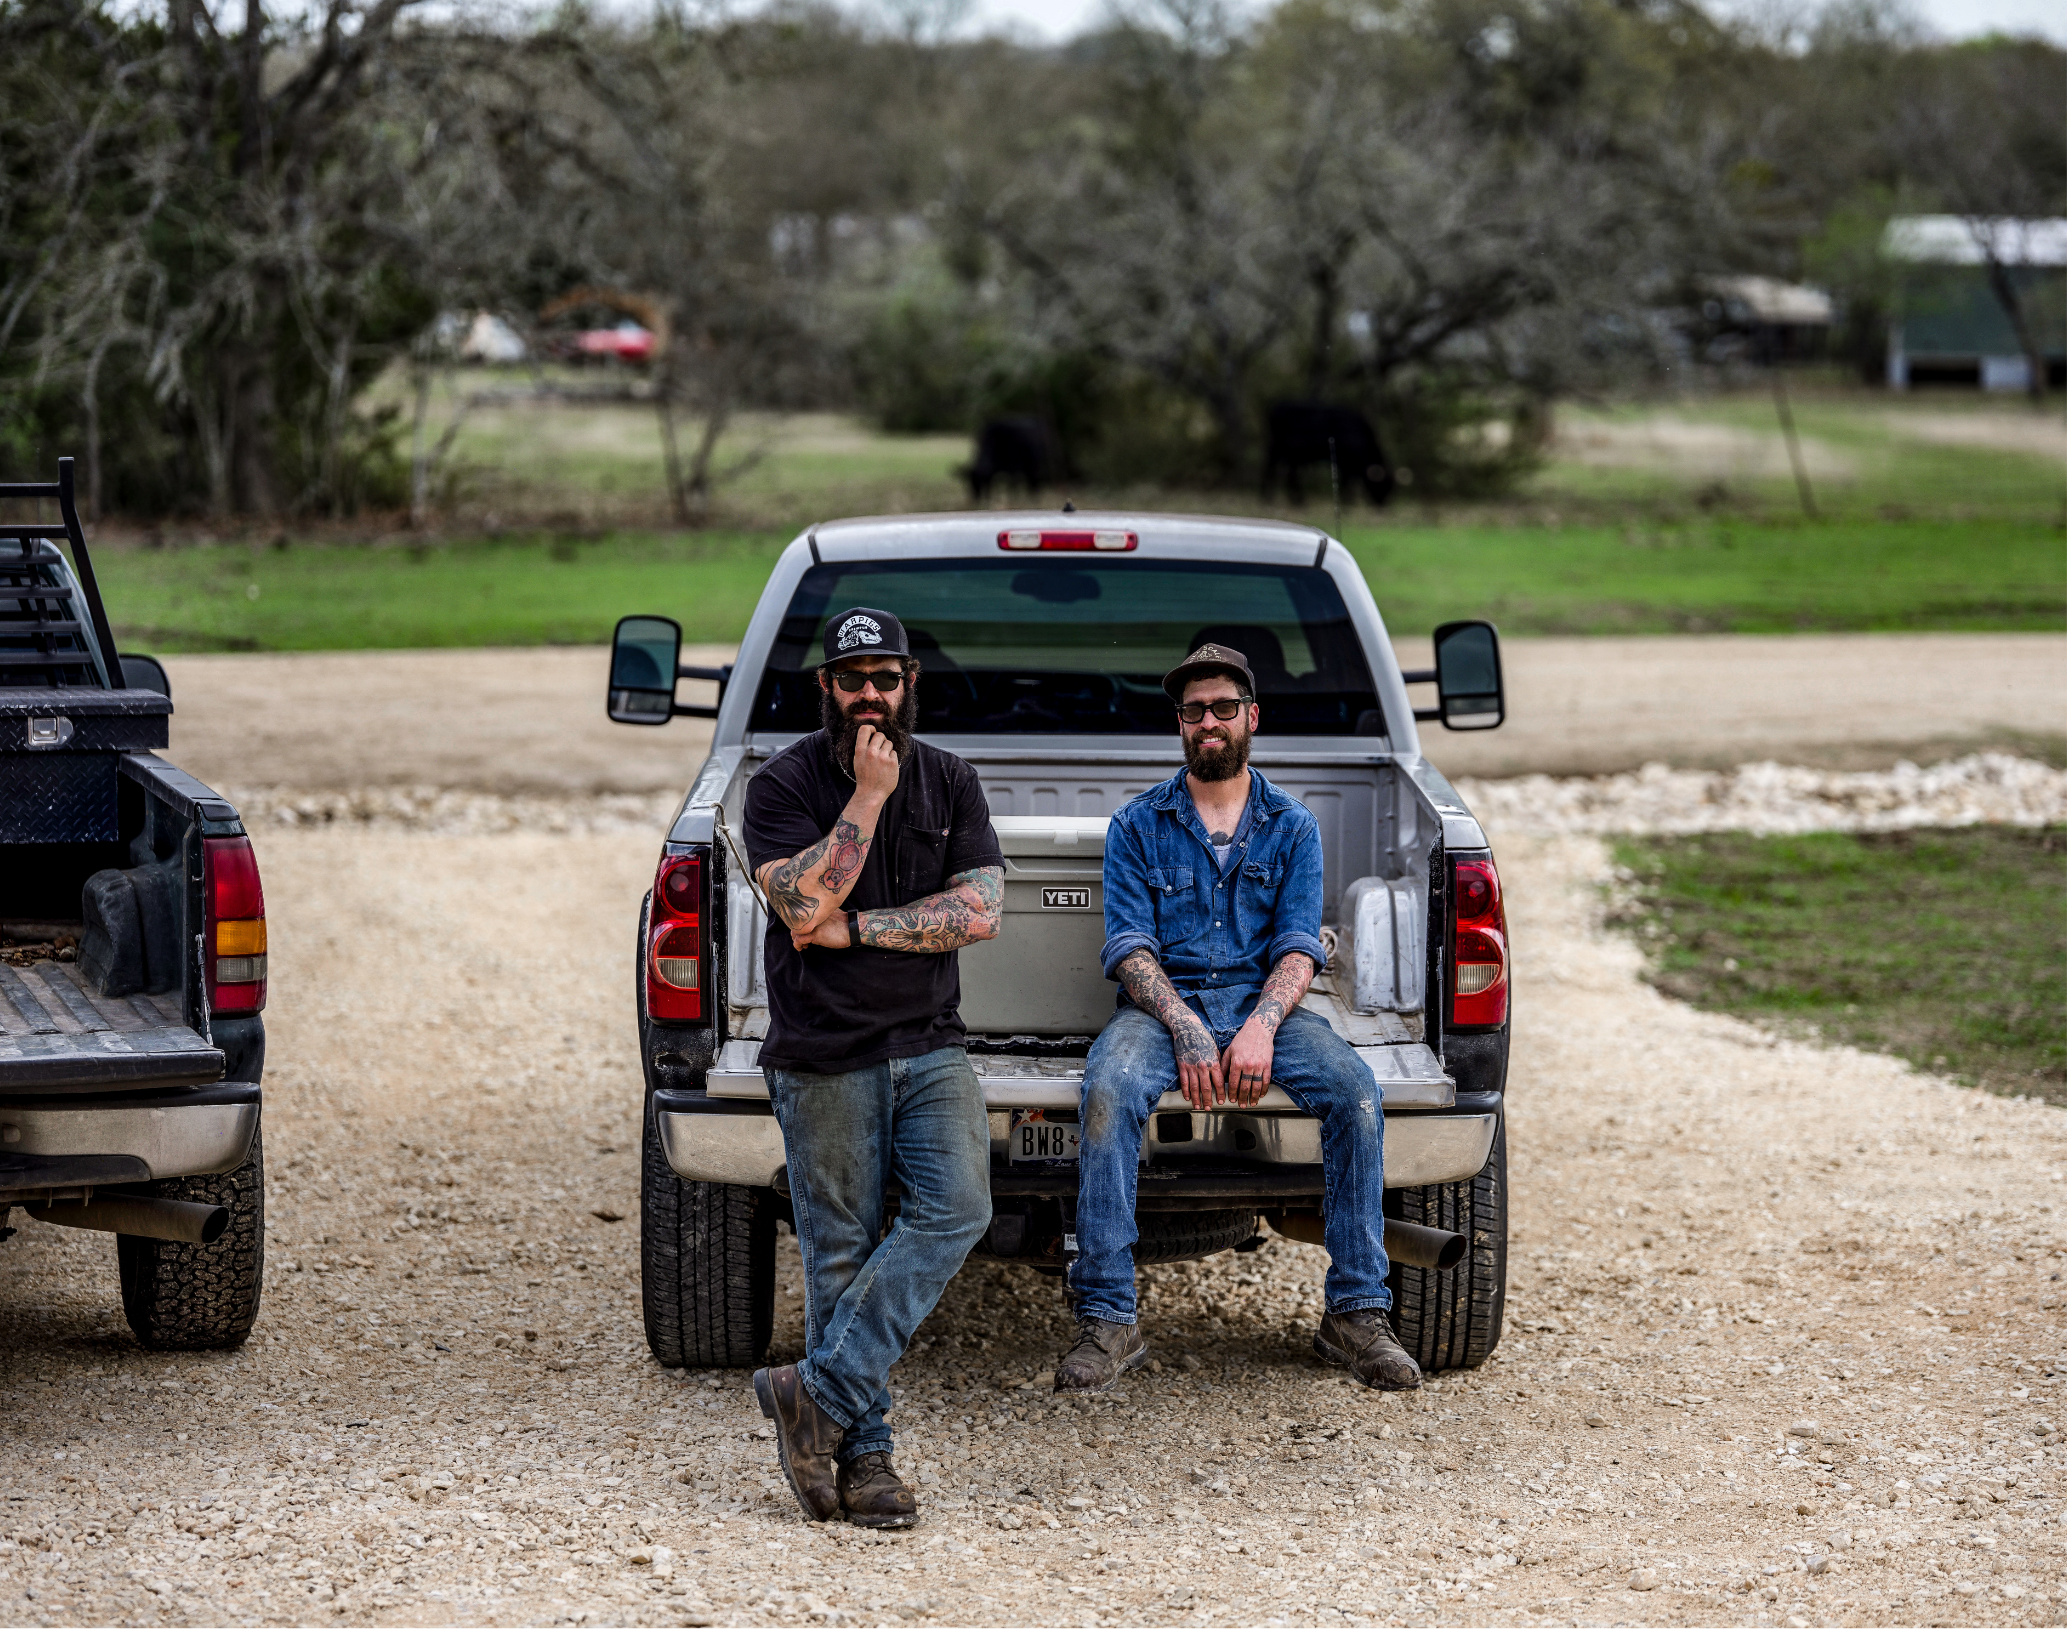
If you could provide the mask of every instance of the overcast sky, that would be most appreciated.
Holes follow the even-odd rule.
[[[1951,39],[1996,32],[2041,34],[2067,45],[2067,5],[2060,0],[1908,0],[1927,25]],[[977,0],[970,21],[977,25],[1011,24],[1040,38],[1060,39],[1078,31],[1102,15],[1106,0]]]

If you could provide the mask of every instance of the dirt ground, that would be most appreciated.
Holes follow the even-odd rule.
[[[2056,635],[1880,634],[1776,637],[1704,636],[1508,640],[1503,649],[1511,715],[1501,730],[1468,735],[1430,728],[1424,747],[1451,776],[1614,774],[1657,760],[1686,768],[1727,768],[1760,757],[1830,769],[1884,769],[1905,755],[1923,761],[2023,740],[2067,748],[2067,639]],[[708,747],[709,726],[686,718],[656,730],[611,725],[602,712],[606,654],[599,647],[168,657],[175,701],[171,753],[181,765],[215,786],[275,785],[312,790],[425,785],[524,794],[679,791]],[[1426,646],[1401,645],[1402,663],[1422,667],[1432,658]],[[689,663],[729,661],[729,649],[684,651]],[[684,685],[685,701],[709,687]]]
[[[1060,1407],[1044,1387],[1066,1331],[1053,1284],[1021,1269],[977,1262],[960,1274],[894,1378],[901,1461],[926,1500],[921,1527],[890,1539],[801,1520],[741,1374],[663,1372],[647,1356],[638,1315],[638,1080],[631,1022],[632,917],[656,857],[656,830],[583,829],[576,797],[560,832],[440,833],[381,824],[257,829],[273,939],[266,1138],[270,1216],[267,1302],[251,1344],[233,1355],[149,1356],[122,1324],[112,1240],[26,1221],[0,1251],[0,1623],[1727,1623],[2067,1623],[2061,1429],[2067,1426],[2067,1118],[2038,1104],[1976,1096],[1879,1058],[1802,1046],[1667,1002],[1641,983],[1634,949],[1598,927],[1606,860],[1597,838],[1496,833],[1518,955],[1510,1130],[1514,1219],[1507,1335],[1491,1363],[1402,1397],[1366,1393],[1308,1357],[1325,1257],[1292,1242],[1142,1274],[1156,1368],[1110,1399]],[[427,764],[439,732],[482,781],[535,731],[542,660],[595,663],[594,653],[520,653],[404,743]],[[207,681],[176,665],[181,761],[232,784],[257,778],[200,762]],[[389,736],[313,730],[305,759],[369,771]],[[793,1242],[784,1238],[776,1358],[798,1355],[803,1302]],[[443,707],[455,687],[424,670],[371,692]]]
[[[1065,1331],[1050,1282],[994,1263],[964,1270],[895,1376],[902,1461],[927,1500],[921,1527],[889,1540],[800,1520],[741,1374],[662,1372],[644,1352],[637,1302],[637,1077],[631,1041],[629,922],[654,858],[650,836],[464,837],[338,828],[262,836],[274,955],[267,1127],[271,1220],[267,1302],[252,1344],[234,1355],[147,1356],[121,1324],[112,1241],[30,1222],[0,1250],[0,1434],[10,1470],[0,1522],[0,1622],[1486,1622],[2057,1623],[2067,1617],[2060,1436],[2067,1365],[2067,1119],[2038,1105],[1964,1093],[1881,1059],[1805,1048],[1668,1003],[1638,982],[1634,951],[1595,928],[1602,851],[1580,836],[1503,843],[1519,962],[1511,1128],[1515,1223],[1508,1333],[1493,1362],[1407,1397],[1365,1393],[1307,1357],[1324,1257],[1300,1244],[1147,1272],[1144,1313],[1161,1367],[1112,1400],[1059,1408],[1042,1385]],[[802,1298],[787,1238],[776,1355],[797,1354]]]

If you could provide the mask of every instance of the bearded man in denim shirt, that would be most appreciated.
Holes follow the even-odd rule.
[[[1056,1368],[1056,1392],[1101,1392],[1149,1357],[1136,1317],[1134,1247],[1138,1166],[1147,1119],[1167,1091],[1180,1090],[1195,1110],[1254,1105],[1274,1082],[1321,1125],[1325,1189],[1326,1308],[1313,1348],[1375,1389],[1416,1389],[1421,1371],[1392,1335],[1383,1236],[1383,1121],[1380,1093],[1367,1066],[1323,1018],[1299,1005],[1327,956],[1319,938],[1324,876],[1318,826],[1311,812],[1248,766],[1251,738],[1261,718],[1252,673],[1242,652],[1208,643],[1165,676],[1164,687],[1176,703],[1187,768],[1122,808],[1109,825],[1103,868],[1106,928],[1102,967],[1123,986],[1119,1010],[1090,1050],[1082,1102],[1076,1257],[1069,1274],[1078,1325],[1075,1343]]]

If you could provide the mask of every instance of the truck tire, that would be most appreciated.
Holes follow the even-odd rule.
[[[264,1172],[261,1128],[255,1135],[245,1162],[227,1173],[176,1178],[145,1185],[143,1192],[158,1197],[224,1206],[232,1213],[226,1230],[213,1244],[200,1245],[122,1235],[116,1239],[120,1282],[126,1319],[142,1346],[159,1351],[221,1350],[240,1346],[250,1334],[260,1306],[264,1259]]]
[[[755,1367],[764,1359],[773,1329],[776,1202],[773,1190],[682,1180],[668,1166],[650,1110],[644,1142],[641,1224],[642,1304],[649,1347],[662,1367],[742,1368]]]
[[[1136,1264],[1200,1259],[1232,1249],[1255,1236],[1260,1229],[1260,1219],[1254,1210],[1136,1212],[1138,1238],[1133,1252]]]
[[[1426,1372],[1479,1367],[1491,1355],[1501,1338],[1506,1290],[1507,1226],[1507,1172],[1503,1114],[1484,1168],[1468,1181],[1397,1190],[1397,1219],[1461,1233],[1468,1239],[1467,1256],[1448,1272],[1393,1265],[1388,1281],[1393,1297],[1392,1321],[1401,1344]]]

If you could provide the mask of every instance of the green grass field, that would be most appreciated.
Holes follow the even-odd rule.
[[[2059,629],[2067,607],[2067,570],[2060,533],[2042,524],[1923,522],[1802,524],[1698,520],[1676,526],[1631,528],[1460,525],[1344,529],[1392,631],[1412,637],[1453,616],[1490,615],[1509,635],[1845,629]],[[125,645],[150,650],[383,648],[602,642],[619,614],[651,610],[677,616],[693,641],[737,639],[787,533],[631,533],[588,538],[541,535],[416,545],[296,542],[284,548],[223,543],[102,554],[103,588]]]
[[[1969,396],[1901,401],[1881,393],[1803,393],[1795,406],[1820,515],[1804,517],[1767,394],[1561,412],[1553,456],[1514,499],[1483,505],[1402,503],[1381,515],[1352,508],[1340,525],[1395,633],[1413,637],[1456,615],[1490,615],[1509,635],[1913,629],[2059,629],[2067,626],[2067,430],[2053,417]],[[626,611],[666,611],[700,642],[736,639],[782,546],[810,519],[955,507],[963,501],[951,470],[968,452],[961,437],[889,437],[827,414],[744,418],[720,446],[716,518],[709,530],[662,529],[660,441],[648,406],[508,398],[470,411],[455,442],[455,467],[437,529],[369,538],[332,528],[294,527],[249,542],[187,537],[155,549],[113,533],[97,550],[112,615],[129,646],[157,650],[370,648],[600,641]],[[1333,509],[1260,506],[1237,493],[1186,494],[1077,492],[1078,501],[1288,515],[1334,529]]]
[[[2067,829],[1977,828],[1864,835],[1825,833],[1778,838],[1730,834],[1624,840],[1616,857],[1638,879],[1634,897],[1614,914],[1645,943],[1656,985],[1681,1000],[1898,1056],[1977,1085],[2067,1103]]]

